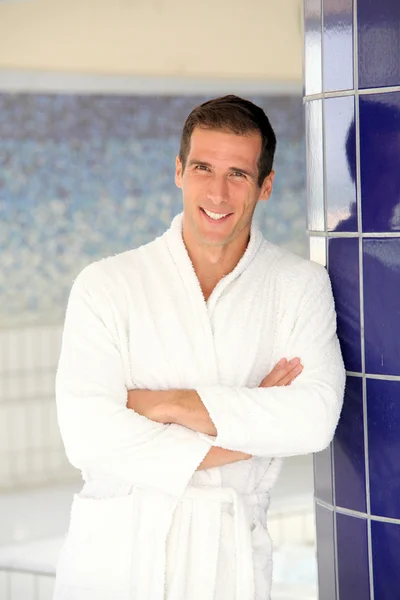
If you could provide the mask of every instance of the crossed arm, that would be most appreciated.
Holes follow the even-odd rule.
[[[195,431],[213,436],[217,436],[217,431],[204,404],[195,390],[185,390],[178,389],[163,391],[139,390],[128,390],[128,397],[127,406],[139,414],[153,421],[165,424],[174,423]],[[283,358],[263,380],[259,387],[288,386],[302,372],[302,366],[298,357],[288,361]],[[213,446],[196,470],[201,470],[249,459],[252,455],[241,452]]]

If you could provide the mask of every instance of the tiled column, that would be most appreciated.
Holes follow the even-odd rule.
[[[400,600],[400,0],[305,0],[305,105],[307,134],[308,216],[311,258],[327,265],[332,281],[338,316],[338,330],[348,376],[343,411],[334,442],[329,449],[314,456],[319,590],[319,600]]]

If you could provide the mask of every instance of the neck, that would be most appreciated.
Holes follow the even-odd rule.
[[[239,262],[245,252],[249,242],[249,234],[242,236],[228,244],[219,246],[203,244],[199,240],[192,238],[183,230],[183,240],[205,298],[206,301],[219,281],[233,270]]]

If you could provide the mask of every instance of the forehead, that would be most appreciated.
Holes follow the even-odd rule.
[[[228,162],[238,167],[243,165],[252,166],[256,166],[261,150],[261,136],[259,132],[250,132],[244,135],[239,135],[226,131],[195,127],[192,134],[188,159],[193,158],[210,162]]]

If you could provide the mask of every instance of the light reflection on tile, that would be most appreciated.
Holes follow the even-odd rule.
[[[323,133],[322,110],[322,100],[315,100],[307,103],[305,107],[306,113],[306,134],[307,156],[307,186],[308,208],[308,229],[311,231],[324,231],[325,227],[324,202],[323,169]]]
[[[341,0],[338,4],[338,0],[324,0],[324,33],[323,46],[324,50],[323,81],[324,91],[332,91],[353,89],[353,4],[352,0]]]
[[[322,26],[321,17],[321,0],[304,0],[304,16],[305,30],[304,34],[305,40],[305,53],[304,57],[305,63],[305,94],[308,95],[321,93],[322,89],[322,34],[321,30]]]
[[[326,243],[326,237],[318,237],[312,236],[309,240],[309,256],[311,260],[320,264],[323,266],[327,266]]]
[[[327,225],[329,230],[354,232],[358,230],[358,224],[355,177],[356,170],[355,159],[355,137],[354,114],[354,96],[338,98],[325,99],[324,113],[326,188],[327,216]]]

